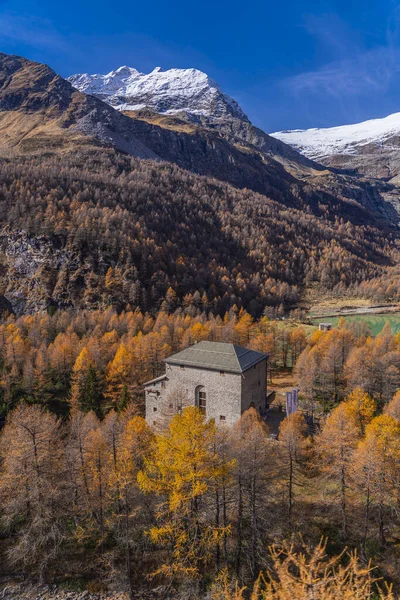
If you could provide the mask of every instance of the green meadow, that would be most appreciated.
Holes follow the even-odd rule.
[[[375,336],[381,332],[386,323],[390,324],[393,333],[397,333],[400,332],[400,313],[395,314],[389,313],[391,314],[361,315],[351,315],[342,317],[347,321],[352,322],[363,322],[368,324],[371,330],[373,336]],[[311,320],[316,325],[322,322],[332,323],[335,327],[341,317],[322,317]]]

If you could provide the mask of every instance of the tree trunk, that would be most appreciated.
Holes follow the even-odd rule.
[[[384,529],[384,509],[382,500],[380,500],[379,505],[379,540],[381,545],[384,546],[386,545],[386,541]]]
[[[257,477],[253,476],[251,484],[251,517],[252,539],[252,545],[251,564],[253,578],[257,576],[258,567],[257,562],[257,525],[256,502],[256,478]]]
[[[215,517],[215,521],[216,529],[218,529],[220,525],[220,509],[219,494],[219,490],[217,489],[215,493],[216,512]],[[219,540],[218,539],[216,546],[216,558],[215,563],[216,571],[218,574],[218,572],[220,568],[220,554],[221,552]]]
[[[243,497],[242,482],[241,475],[239,475],[238,482],[238,495],[239,493],[238,501],[238,510],[237,533],[237,540],[236,563],[236,574],[239,578],[240,572],[241,563],[242,547],[242,530],[243,508]]]
[[[346,539],[348,534],[347,527],[347,516],[346,493],[346,485],[345,470],[345,466],[342,462],[340,478],[341,486],[341,502],[342,524],[342,535],[343,539]]]
[[[226,488],[224,484],[222,492],[223,492],[223,522],[224,530],[223,539],[223,543],[224,561],[226,567],[228,563],[227,537],[226,531],[227,523],[227,516],[226,495]]]
[[[289,479],[288,486],[289,484],[288,491],[288,523],[291,528],[292,524],[292,520],[293,500],[293,458],[291,452],[289,454]]]
[[[369,481],[369,477],[368,475],[367,491],[365,507],[364,522],[362,542],[362,547],[361,545],[363,559],[364,558],[366,561],[366,543],[368,532],[369,517],[370,509],[370,492]]]
[[[132,573],[132,568],[130,547],[129,540],[129,507],[127,490],[125,488],[125,537],[126,569],[126,573],[128,582],[130,598],[133,598]]]

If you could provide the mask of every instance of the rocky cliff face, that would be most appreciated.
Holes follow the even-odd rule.
[[[78,275],[82,276],[85,270],[71,250],[66,248],[57,247],[51,238],[44,236],[29,236],[23,230],[13,231],[5,226],[0,233],[0,293],[3,300],[0,304],[0,310],[6,309],[17,314],[29,313],[48,309],[52,304],[65,307],[72,306],[74,298],[74,280]]]

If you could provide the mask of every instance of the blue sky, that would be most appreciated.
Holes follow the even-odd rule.
[[[400,3],[389,0],[348,0],[344,1],[312,0],[252,0],[245,2],[222,0],[183,1],[179,0],[152,0],[137,2],[133,0],[70,0],[66,1],[0,0],[0,50],[47,63],[63,76],[78,72],[106,72],[125,64],[147,72],[156,67],[195,67],[205,71],[217,81],[225,91],[237,99],[254,123],[269,131],[283,129],[331,126],[384,116],[392,112],[400,112]]]

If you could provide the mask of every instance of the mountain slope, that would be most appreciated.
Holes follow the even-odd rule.
[[[130,120],[97,99],[79,92],[47,66],[19,57],[0,53],[0,153],[4,155],[19,153],[41,152],[45,149],[64,150],[78,143],[85,145],[111,145],[136,157],[158,159],[157,155],[135,137]]]
[[[170,69],[164,72],[158,67],[148,74],[144,74],[131,67],[123,66],[105,75],[97,74],[75,74],[68,78],[74,87],[87,94],[93,95],[121,111],[135,117],[138,111],[146,109],[147,114],[156,113],[160,115],[178,116],[182,120],[211,128],[224,136],[231,142],[241,141],[265,153],[294,161],[319,169],[318,165],[314,164],[285,144],[273,138],[251,124],[248,118],[235,100],[223,92],[216,82],[206,74],[196,69]]]
[[[161,115],[147,109],[124,114],[95,97],[80,93],[46,66],[0,54],[0,123],[3,133],[0,144],[0,301],[19,313],[51,307],[93,307],[137,305],[146,310],[195,304],[202,295],[212,311],[222,313],[235,305],[246,307],[256,316],[269,306],[291,307],[300,302],[305,289],[342,291],[372,279],[391,275],[397,260],[397,232],[390,225],[394,210],[382,197],[383,191],[391,192],[392,186],[339,175],[298,158],[293,150],[290,158],[266,150],[270,139],[239,118],[222,119],[219,124],[194,123],[174,115]],[[277,149],[286,145],[271,138]]]
[[[81,93],[47,66],[18,57],[0,54],[0,155],[7,156],[68,151],[77,146],[110,146],[139,158],[161,159],[174,162],[185,168],[202,174],[215,176],[240,187],[248,187],[263,193],[270,193],[276,198],[291,200],[290,187],[294,178],[283,167],[270,156],[263,157],[255,148],[244,148],[228,141],[216,131],[196,124],[191,131],[167,129],[142,118],[137,119],[135,113],[130,112],[129,117],[93,96]]]
[[[223,119],[207,124],[198,124],[145,110],[122,113],[95,97],[81,93],[46,66],[17,57],[0,54],[0,155],[7,156],[48,152],[65,152],[77,147],[112,147],[136,157],[173,162],[181,167],[202,175],[212,176],[241,188],[247,188],[266,195],[283,204],[322,215],[347,219],[357,224],[377,224],[380,220],[384,226],[398,221],[398,215],[391,202],[390,186],[339,176],[304,158],[283,143],[255,128],[247,121],[236,118]],[[169,119],[168,125],[161,119]]]
[[[353,170],[368,176],[381,178],[389,180],[400,174],[400,113],[395,113],[384,118],[370,120],[356,124],[327,128],[275,132],[270,135],[291,146],[311,159],[332,167]]]
[[[392,234],[370,226],[357,226],[331,219],[329,214],[321,217],[280,204],[249,190],[238,190],[226,184],[190,173],[172,164],[136,160],[111,150],[86,148],[59,155],[0,160],[0,294],[16,313],[31,312],[47,308],[96,308],[112,304],[121,309],[128,304],[148,310],[158,309],[166,299],[169,309],[194,303],[205,294],[210,311],[222,313],[234,306],[245,307],[254,315],[260,315],[266,306],[296,306],[301,299],[305,288],[339,291],[391,272],[395,257],[395,239]]]
[[[301,207],[306,203],[314,212],[320,204],[335,205],[338,215],[354,218],[358,210],[357,206],[365,208],[371,214],[359,213],[358,222],[369,221],[372,213],[375,218],[382,218],[396,224],[399,220],[397,196],[390,187],[338,175],[328,171],[324,167],[304,156],[288,145],[253,126],[235,101],[230,98],[205,74],[193,69],[182,70],[174,69],[164,72],[157,68],[147,76],[129,67],[122,67],[106,75],[74,75],[68,79],[81,90],[95,95],[121,110],[135,121],[135,135],[161,157],[198,173],[216,177],[241,188],[249,188],[289,205]]]

